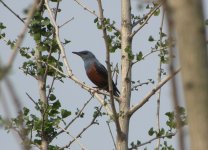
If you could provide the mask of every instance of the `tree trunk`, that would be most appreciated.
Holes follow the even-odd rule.
[[[128,143],[129,123],[129,119],[130,119],[127,113],[130,107],[131,89],[131,61],[128,56],[128,53],[131,53],[132,39],[128,36],[130,35],[132,31],[131,18],[131,5],[130,0],[122,0],[121,3],[121,47],[122,51],[121,58],[121,72],[122,76],[121,93],[121,102],[119,108],[119,112],[121,116],[119,117],[119,121],[121,129],[122,135],[121,137],[117,137],[117,142],[116,147],[117,145],[117,150],[127,150],[128,148]],[[128,49],[128,52],[125,51]]]
[[[40,74],[38,75],[37,76],[38,81],[39,95],[40,99],[43,104],[42,107],[43,110],[41,116],[42,114],[42,131],[41,135],[42,133],[41,144],[41,150],[48,150],[48,138],[47,138],[48,136],[45,131],[45,122],[49,121],[48,120],[48,116],[46,112],[47,107],[48,103],[46,93],[46,77],[43,77],[45,76]],[[38,47],[35,51],[35,55],[37,59],[37,60],[41,59],[41,53],[38,49]],[[40,71],[42,67],[42,64],[39,62],[37,62],[37,70]]]
[[[208,150],[208,141],[207,143],[208,135],[208,56],[206,47],[205,36],[204,22],[203,17],[202,4],[200,0],[173,0],[168,2],[170,3],[171,13],[172,11],[176,30],[177,38],[178,45],[180,53],[180,60],[182,67],[182,74],[183,84],[185,95],[188,114],[188,122],[191,139],[191,150]]]

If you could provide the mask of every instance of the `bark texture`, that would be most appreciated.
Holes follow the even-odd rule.
[[[131,5],[130,0],[122,0],[121,3],[121,47],[122,51],[121,58],[121,65],[122,83],[121,88],[122,86],[121,93],[121,100],[119,108],[119,112],[121,115],[121,117],[119,117],[119,121],[122,133],[120,137],[117,137],[117,142],[116,147],[117,145],[117,150],[127,150],[128,148],[128,143],[129,123],[129,115],[126,113],[128,112],[130,107],[131,89],[131,61],[128,56],[128,53],[131,53],[132,39],[131,41],[130,35],[132,31],[131,16]]]
[[[200,0],[170,0],[169,3],[170,9],[173,16],[176,32],[178,48],[179,48],[180,60],[182,68],[182,76],[186,102],[188,114],[188,122],[191,139],[191,150],[208,150],[208,141],[207,143],[208,135],[208,57],[205,37],[205,33],[203,13],[202,4]]]

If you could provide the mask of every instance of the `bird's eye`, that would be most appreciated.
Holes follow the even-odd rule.
[[[86,52],[82,52],[83,55],[86,55],[88,53]]]

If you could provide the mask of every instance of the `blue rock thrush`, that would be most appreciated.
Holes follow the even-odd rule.
[[[94,55],[94,54],[89,51],[82,51],[78,52],[71,52],[75,54],[76,54],[82,58],[84,62],[84,66],[86,71],[86,73],[89,79],[99,88],[104,90],[109,91],[108,82],[108,75],[107,70],[97,59]],[[120,93],[116,86],[114,82],[112,80],[113,90],[113,95],[115,96],[119,96]]]

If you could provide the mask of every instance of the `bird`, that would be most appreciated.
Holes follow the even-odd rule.
[[[93,53],[87,50],[83,50],[85,51],[76,52],[72,52],[72,53],[77,55],[81,57],[84,62],[84,65],[86,73],[89,79],[99,88],[107,91],[108,92],[109,92],[108,79],[108,74],[107,70],[98,60]],[[113,93],[113,95],[119,97],[120,93],[118,89],[112,79]]]

